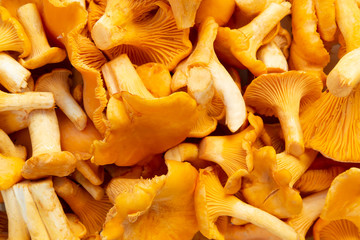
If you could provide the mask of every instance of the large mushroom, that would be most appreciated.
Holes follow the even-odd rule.
[[[320,79],[309,73],[297,71],[290,71],[283,73],[276,73],[263,75],[255,79],[248,87],[244,95],[245,102],[250,106],[254,108],[257,113],[269,116],[274,115],[278,117],[284,134],[285,144],[285,151],[295,156],[299,156],[304,153],[304,148],[303,133],[300,125],[299,114],[309,103],[313,102],[320,97],[322,88],[322,83]]]

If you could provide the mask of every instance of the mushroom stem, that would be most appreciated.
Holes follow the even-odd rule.
[[[25,110],[30,111],[36,109],[46,109],[54,107],[55,103],[54,98],[52,93],[42,92],[34,92],[16,93],[10,94],[12,93],[7,93],[0,91],[0,112],[9,111],[18,111]]]
[[[64,240],[73,240],[78,239],[72,233],[66,216],[64,212],[61,204],[54,190],[52,182],[50,178],[42,181],[37,182],[33,182],[29,185],[29,189],[36,205],[42,220],[46,227],[47,231],[51,237],[51,239]]]
[[[154,98],[150,92],[146,88],[144,84],[137,73],[133,65],[130,60],[126,54],[123,54],[118,57],[107,63],[102,67],[102,70],[106,84],[108,88],[110,95],[113,95],[122,91],[126,91],[134,95],[140,96],[144,98]]]
[[[103,188],[99,186],[93,184],[87,179],[78,171],[75,171],[73,175],[74,179],[86,189],[89,194],[96,200],[100,201],[103,197],[105,192]]]
[[[60,62],[65,59],[66,55],[65,51],[61,49],[55,47],[51,48],[48,42],[42,23],[40,15],[35,4],[33,3],[29,3],[20,7],[17,12],[19,20],[23,26],[30,40],[32,48],[30,55],[23,59],[20,59],[20,63],[27,68],[34,69],[45,65],[48,63],[53,63]]]
[[[0,82],[8,91],[13,93],[18,92],[22,92],[27,86],[27,81],[30,77],[31,73],[19,63],[14,59],[8,55],[4,53],[0,53]]]
[[[43,75],[37,80],[36,85],[36,91],[41,92],[51,92],[54,94],[55,102],[65,114],[74,124],[78,130],[82,130],[86,127],[87,117],[85,113],[79,105],[71,95],[68,82],[68,78],[72,71],[65,69],[56,69],[51,72]]]
[[[288,110],[279,110],[277,113],[281,126],[284,135],[285,143],[285,150],[286,152],[295,156],[298,157],[304,153],[305,147],[304,149],[303,135],[299,118],[299,114]]]
[[[257,58],[263,62],[266,66],[267,70],[268,73],[277,72],[283,72],[288,71],[288,65],[287,60],[281,50],[274,41],[270,41],[272,42],[266,44],[259,48],[257,52]]]
[[[0,191],[4,201],[7,215],[8,219],[8,240],[29,240],[30,238],[28,230],[25,222],[21,214],[20,208],[18,204],[14,193],[13,188],[9,188],[9,189]]]
[[[29,131],[31,139],[32,146],[33,152],[33,156],[39,155],[44,153],[59,152],[61,151],[60,138],[60,134],[57,117],[54,109],[50,109],[48,110],[35,110],[30,113],[29,118]]]
[[[276,217],[266,212],[243,202],[235,197],[231,197],[227,200],[229,201],[228,206],[232,206],[231,211],[226,214],[227,215],[250,222],[260,227],[264,228],[275,235],[285,240],[298,239],[298,237],[294,230],[288,225],[284,222],[280,220]]]

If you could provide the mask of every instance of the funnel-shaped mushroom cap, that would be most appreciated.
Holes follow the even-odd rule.
[[[250,125],[244,130],[236,134],[225,136],[208,136],[201,141],[199,148],[199,158],[217,163],[221,166],[229,178],[226,188],[229,193],[234,193],[238,191],[241,186],[240,179],[246,172],[251,172],[253,167],[253,161],[252,146],[263,129],[263,123],[261,118],[250,113],[248,117]]]
[[[339,61],[331,71],[327,77],[326,81],[326,85],[330,92],[335,96],[340,97],[344,97],[348,96],[359,83],[360,81],[360,71],[358,67],[360,60],[360,47],[345,54]],[[359,44],[360,46],[360,39]]]
[[[280,21],[284,17],[290,13],[291,4],[287,2],[280,3],[282,4],[272,3],[267,8],[253,20],[248,24],[238,29],[224,28],[220,27],[218,33],[215,43],[215,49],[221,59],[231,58],[234,57],[242,64],[246,67],[256,76],[266,73],[266,67],[264,63],[256,58],[256,52],[262,44],[264,39],[274,28]],[[261,31],[257,30],[261,28]],[[242,67],[238,64],[239,67]]]
[[[360,169],[356,168],[350,168],[350,169],[338,175],[333,181],[328,191],[325,204],[320,217],[325,220],[333,221],[336,220],[345,219],[350,221],[358,227],[356,228],[360,228],[360,215],[358,214],[360,210],[359,202],[360,200],[360,191],[358,187],[360,182]]]
[[[319,33],[322,39],[327,42],[331,42],[335,40],[337,28],[335,16],[335,0],[315,0],[314,5],[318,22],[317,21],[318,29]]]
[[[290,50],[290,56],[289,63],[290,69],[301,70],[307,70],[322,71],[325,66],[327,65],[330,60],[330,56],[325,48],[323,43],[317,30],[317,19],[315,11],[314,4],[312,0],[299,0],[293,2],[292,9],[292,27],[293,41]],[[305,29],[304,25],[308,26]]]
[[[303,174],[310,166],[315,159],[318,153],[318,152],[311,149],[306,149],[304,153],[298,157],[295,157],[291,155],[284,152],[280,153],[276,155],[277,168],[278,172],[284,169],[289,171],[292,177],[291,181],[290,182],[290,188],[291,186],[292,188],[295,183]]]
[[[358,227],[355,224],[348,220],[343,219],[332,221],[327,221],[320,218],[319,218],[315,224],[313,230],[313,234],[314,240],[347,240],[349,239],[356,240],[360,239],[360,235]]]
[[[349,52],[355,49],[360,47],[360,10],[355,1],[349,0],[338,1],[336,0],[335,3],[336,22],[344,39],[346,47],[346,52]]]
[[[31,42],[31,46],[32,48],[29,56],[20,59],[20,63],[25,67],[29,69],[35,69],[50,63],[56,63],[60,62],[64,60],[66,56],[66,52],[64,50],[57,47],[50,47],[44,31],[40,15],[36,6],[34,3],[29,3],[22,6],[18,9],[18,16],[20,21],[24,27],[27,34]]]
[[[189,30],[181,30],[177,28],[173,14],[169,5],[165,2],[154,0],[141,1],[137,0],[108,0],[104,15],[96,22],[91,31],[92,37],[99,48],[103,50],[109,50],[107,53],[112,59],[126,52],[134,64],[140,65],[149,62],[156,62],[165,64],[169,70],[173,69],[181,59],[188,55],[192,47],[191,43],[188,38]]]
[[[31,44],[22,26],[18,21],[18,20],[12,17],[6,8],[0,6],[0,45],[0,51],[15,51],[20,53],[19,57],[21,58],[29,55],[31,50]]]
[[[178,29],[184,29],[192,27],[195,23],[195,16],[197,15],[197,11],[202,1],[203,0],[179,0],[181,1],[175,0],[169,0],[169,2],[171,6]]]
[[[310,73],[295,71],[288,71],[290,72],[269,74],[263,75],[255,79],[248,87],[244,95],[245,102],[250,106],[254,108],[256,112],[269,116],[276,115],[279,119],[284,135],[286,152],[299,157],[304,151],[304,146],[303,135],[299,119],[299,114],[308,104],[313,102],[321,96],[322,84],[321,80]]]
[[[116,213],[115,217],[106,222],[103,232],[100,234],[106,239],[121,239],[125,240],[136,239],[191,239],[198,230],[196,220],[194,208],[194,191],[198,173],[189,163],[179,162],[170,160],[166,162],[168,167],[168,171],[167,175],[157,176],[151,179],[141,181],[123,189],[116,199]],[[121,233],[116,237],[113,235],[119,227],[123,228],[123,234]],[[144,225],[151,231],[150,236],[148,231],[144,231]],[[129,179],[123,179],[125,183]]]
[[[63,198],[87,229],[87,234],[92,234],[96,232],[101,230],[102,224],[104,223],[106,215],[112,205],[107,198],[103,198],[102,200],[98,201],[94,199],[88,192],[70,180],[64,177],[64,178],[55,177],[53,180],[54,184],[54,188],[57,194],[62,198]]]
[[[346,170],[344,167],[338,166],[333,166],[328,168],[322,169],[310,169],[305,172],[299,179],[295,184],[294,187],[295,188],[301,192],[304,193],[318,192],[326,189],[330,187],[331,184],[335,177]]]
[[[233,0],[218,1],[216,0],[202,0],[198,10],[196,14],[196,18],[195,20],[196,24],[199,24],[209,17],[213,17],[217,23],[221,26],[225,25],[228,22],[232,15],[234,11],[235,7],[235,1]]]
[[[182,92],[174,93],[167,97],[148,99],[142,98],[123,91],[121,101],[113,97],[109,101],[107,109],[107,115],[110,122],[110,127],[103,141],[95,141],[93,145],[94,163],[101,165],[114,163],[120,166],[130,166],[142,160],[147,157],[164,151],[178,144],[186,138],[196,120],[196,102],[186,93]]]
[[[359,162],[360,158],[359,137],[358,138],[359,128],[358,120],[360,117],[357,105],[360,104],[360,85],[353,90],[349,96],[340,98],[332,95],[330,92],[326,91],[322,93],[321,97],[301,114],[301,123],[304,135],[305,146],[316,150],[323,154],[323,155],[336,161],[347,162]]]
[[[21,170],[23,166],[25,161],[23,159],[16,157],[9,157],[5,156],[2,154],[0,154],[0,163],[1,167],[0,180],[0,190],[4,190],[9,188],[16,183],[22,179],[21,172]]]
[[[219,180],[217,170],[209,166],[208,168],[200,170],[198,181],[195,192],[195,203],[196,215],[201,233],[208,238],[213,239],[218,239],[223,240],[224,236],[219,230],[215,222],[221,216],[232,216],[252,223],[267,230],[282,239],[297,239],[297,235],[293,229],[277,218],[268,213],[243,202],[234,196],[226,194]]]
[[[287,218],[300,213],[302,206],[302,199],[299,193],[290,187],[291,177],[291,173],[287,170],[278,170],[277,167],[275,150],[269,145],[258,150],[254,149],[253,156],[254,170],[247,175],[243,177],[242,188],[242,192],[247,202],[280,218]]]

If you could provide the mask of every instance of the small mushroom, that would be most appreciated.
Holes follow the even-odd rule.
[[[256,76],[266,73],[266,67],[264,63],[256,58],[256,52],[262,44],[265,38],[277,25],[281,19],[290,13],[291,4],[288,2],[283,2],[279,4],[272,3],[262,12],[248,24],[238,29],[231,29],[227,27],[219,27],[218,34],[215,43],[215,49],[221,59],[236,58],[238,62],[237,67],[245,66],[247,68]]]
[[[64,177],[60,178],[56,176],[53,180],[55,190],[58,195],[68,204],[75,214],[79,217],[80,221],[84,224],[87,230],[87,235],[91,235],[98,231],[100,231],[105,220],[106,215],[112,205],[107,198],[103,198],[102,200],[98,201],[96,200],[85,190],[72,181]]]
[[[112,59],[122,54],[126,53],[134,64],[140,65],[149,62],[154,62],[163,63],[170,70],[174,69],[178,62],[190,53],[192,47],[188,37],[189,33],[189,29],[182,30],[177,28],[174,16],[169,5],[165,2],[153,0],[142,1],[136,0],[108,0],[104,14],[94,25],[91,31],[91,35],[97,47],[102,50],[109,50],[105,53]]]
[[[0,51],[14,51],[20,53],[19,57],[21,58],[29,55],[31,50],[31,44],[29,39],[25,32],[23,27],[16,18],[12,17],[8,10],[2,6],[0,8],[0,34],[1,36]]]
[[[320,79],[309,73],[297,71],[288,71],[290,72],[268,74],[258,77],[248,86],[244,96],[245,102],[250,106],[254,108],[257,113],[269,116],[274,115],[278,117],[284,134],[285,142],[285,150],[286,152],[295,156],[300,156],[304,151],[303,133],[300,125],[299,114],[304,108],[321,96],[322,84]]]
[[[8,219],[8,239],[26,240],[30,240],[30,237],[28,229],[25,221],[22,215],[20,208],[20,206],[17,201],[13,188],[9,188],[9,189],[1,191],[1,194],[4,200],[6,211],[6,212]]]
[[[55,69],[48,73],[44,74],[39,78],[37,80],[35,85],[36,91],[46,92],[50,92],[54,94],[55,102],[59,107],[65,114],[74,124],[80,131],[86,127],[87,117],[85,113],[79,105],[72,96],[70,92],[70,88],[68,78],[72,71],[65,69]]]
[[[24,27],[27,34],[30,40],[32,48],[30,55],[24,58],[20,58],[20,63],[25,67],[29,69],[35,69],[50,63],[55,63],[60,62],[64,60],[66,56],[66,52],[62,49],[55,47],[50,47],[44,31],[39,13],[37,8],[34,3],[29,3],[22,6],[18,9],[18,16],[19,20]]]
[[[232,216],[252,223],[258,226],[266,229],[266,230],[284,240],[298,239],[297,233],[288,225],[281,221],[281,220],[266,212],[250,205],[244,202],[232,195],[226,194],[219,180],[216,169],[210,167],[200,170],[198,181],[195,192],[195,203],[196,215],[200,231],[205,237],[212,239],[224,239],[224,235],[219,232],[215,222],[220,216]]]
[[[32,157],[26,161],[22,171],[23,177],[29,179],[36,179],[51,175],[58,176],[67,176],[75,170],[77,160],[72,153],[61,150],[59,125],[54,108],[50,110],[35,110],[30,113],[29,118],[29,131],[31,139],[32,149]]]
[[[27,81],[29,80],[31,73],[19,63],[14,59],[7,54],[1,52],[0,55],[0,83],[9,91],[13,93],[19,92],[23,92],[27,87],[28,83]]]

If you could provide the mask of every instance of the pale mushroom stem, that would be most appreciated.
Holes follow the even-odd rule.
[[[102,67],[102,70],[107,87],[111,96],[122,91],[126,91],[134,95],[140,96],[144,98],[154,98],[150,92],[146,88],[144,84],[137,73],[133,65],[130,60],[126,54],[123,54],[118,57],[107,63]]]
[[[41,18],[35,4],[31,3],[22,6],[18,10],[18,17],[21,23],[25,29],[27,33],[32,33],[28,34],[31,44],[32,50],[29,56],[24,59],[30,59],[51,48],[46,37],[42,23]]]
[[[286,152],[295,156],[298,157],[303,154],[305,149],[304,150],[303,133],[301,127],[299,117],[299,113],[295,114],[291,111],[283,110],[279,110],[281,111],[278,111],[277,115],[279,119],[284,136],[285,142],[285,150]]]
[[[12,94],[3,92],[0,91],[0,112],[9,111],[17,111],[26,110],[30,111],[34,109],[46,109],[54,107],[55,103],[54,98],[52,93],[44,92],[34,92],[16,93]]]
[[[8,91],[13,93],[17,92],[21,92],[26,88],[28,83],[27,82],[30,77],[31,73],[19,63],[14,59],[8,55],[4,53],[0,53],[0,82]]]
[[[4,200],[5,204],[5,206],[8,218],[8,239],[11,240],[29,240],[30,236],[25,222],[23,218],[13,190],[14,189],[10,188],[9,189],[1,191],[1,194]]]
[[[260,60],[266,65],[268,74],[269,73],[278,72],[283,72],[288,71],[288,65],[287,60],[284,55],[280,48],[278,47],[274,41],[271,41],[271,42],[265,45],[264,45],[258,50],[257,55],[258,59]]]
[[[56,114],[54,109],[47,110],[35,110],[30,113],[29,118],[29,131],[31,139],[32,146],[33,152],[33,157],[44,153],[57,152],[61,152],[60,137],[60,132],[57,119]]]
[[[260,227],[264,228],[270,232],[284,240],[294,240],[298,239],[296,232],[287,224],[276,217],[264,211],[243,202],[235,197],[228,198],[229,204],[226,206],[231,206],[230,211],[224,214],[230,216],[250,222]]]

